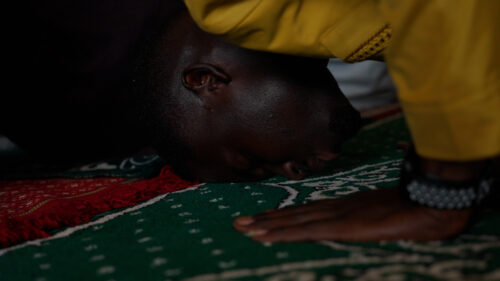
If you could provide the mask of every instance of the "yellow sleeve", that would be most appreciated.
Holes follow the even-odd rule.
[[[350,62],[362,60],[381,52],[390,40],[390,29],[384,20],[379,16],[377,4],[373,1],[353,0],[239,0],[235,1],[219,0],[184,0],[193,19],[205,31],[216,34],[231,42],[246,48],[298,55],[320,57],[336,57]]]
[[[492,157],[500,154],[500,61],[497,53],[500,52],[500,1],[494,0],[439,0],[427,1],[417,0],[395,1],[381,0],[381,10],[390,23],[394,30],[391,44],[385,51],[386,60],[397,87],[410,130],[418,153],[429,158],[456,161],[464,161]]]

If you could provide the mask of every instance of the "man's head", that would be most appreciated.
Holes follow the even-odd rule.
[[[304,178],[309,172],[321,169],[326,162],[337,156],[341,142],[356,132],[359,126],[359,116],[342,94],[327,69],[325,60],[311,59],[251,51],[231,45],[198,30],[189,19],[181,17],[178,22],[184,29],[175,28],[164,33],[156,43],[146,63],[146,94],[145,118],[151,130],[155,148],[184,176],[205,181],[250,180],[266,178],[276,173],[295,179]],[[172,48],[178,49],[178,53],[172,52]],[[168,47],[170,52],[163,52]]]

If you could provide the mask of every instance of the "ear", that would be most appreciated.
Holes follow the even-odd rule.
[[[195,64],[188,67],[183,71],[182,76],[182,82],[184,87],[194,92],[200,96],[211,93],[220,89],[228,84],[231,80],[230,76],[221,69],[215,66],[210,64],[201,63],[199,64]]]

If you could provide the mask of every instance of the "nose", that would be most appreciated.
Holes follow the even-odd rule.
[[[295,161],[288,161],[281,164],[275,165],[268,165],[265,170],[268,170],[275,174],[278,174],[292,180],[301,180],[308,176],[309,170],[309,168],[305,165]]]

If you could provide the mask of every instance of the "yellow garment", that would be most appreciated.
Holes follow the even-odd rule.
[[[495,51],[500,51],[499,17],[500,1],[494,0],[471,1],[467,0],[368,0],[364,1],[348,0],[240,0],[231,1],[219,0],[185,0],[189,10],[195,21],[206,31],[220,35],[230,41],[247,48],[310,56],[334,56],[349,61],[354,61],[374,55],[386,47],[387,40],[391,35],[386,23],[394,28],[393,37],[384,53],[389,69],[398,88],[399,95],[418,153],[423,156],[436,159],[455,161],[467,161],[500,155],[500,63]]]
[[[500,63],[499,59],[500,43],[500,0],[440,0],[414,1],[382,1],[381,11],[394,27],[393,41],[385,51],[386,61],[395,83],[417,151],[421,155],[436,159],[462,161],[491,157],[500,154]]]
[[[203,30],[219,35],[228,40],[245,48],[307,56],[324,57],[337,57],[347,61],[358,61],[377,54],[387,45],[391,30],[378,13],[372,13],[378,4],[361,0],[344,0],[340,1],[320,0],[252,0],[227,1],[223,0],[185,0],[192,17]]]

